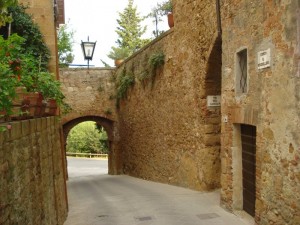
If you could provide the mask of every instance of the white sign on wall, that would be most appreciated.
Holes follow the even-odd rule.
[[[207,106],[210,107],[220,107],[221,105],[221,97],[220,95],[217,95],[213,96],[207,96]]]
[[[271,53],[270,49],[266,49],[268,50],[260,51],[258,53],[258,69],[262,69],[270,67],[271,63]]]

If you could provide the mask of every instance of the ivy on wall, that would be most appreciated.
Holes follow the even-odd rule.
[[[116,103],[118,109],[120,101],[122,99],[126,99],[128,90],[131,87],[135,84],[135,78],[137,77],[140,82],[143,82],[143,84],[149,80],[151,80],[153,85],[153,83],[158,69],[162,67],[164,65],[165,61],[165,56],[164,52],[160,51],[150,54],[152,55],[148,58],[146,55],[142,63],[143,70],[140,74],[136,75],[135,74],[134,62],[131,63],[130,68],[131,69],[127,69],[125,65],[121,73],[117,74],[115,79],[117,92],[116,97],[117,102]]]

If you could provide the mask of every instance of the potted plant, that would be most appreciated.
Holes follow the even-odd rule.
[[[56,115],[58,114],[57,107],[63,105],[63,100],[65,97],[62,92],[60,88],[60,83],[57,79],[56,81],[54,76],[55,75],[48,72],[42,72],[38,74],[38,75],[36,83],[36,91],[40,92],[42,95],[44,99],[44,103],[48,104],[47,105],[45,112],[46,115]]]
[[[124,60],[125,59],[130,55],[130,50],[127,48],[116,47],[112,47],[112,49],[108,55],[108,57],[114,60],[115,60],[115,66],[119,66]]]

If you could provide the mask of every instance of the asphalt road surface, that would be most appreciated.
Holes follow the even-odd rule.
[[[97,175],[104,174],[108,174],[108,160],[83,158],[68,157],[67,159],[68,169],[68,175],[70,179],[72,178],[86,176]]]
[[[107,161],[88,159],[68,159],[69,177],[68,186],[69,208],[68,218],[64,225],[245,225],[254,224],[254,221],[246,221],[226,211],[219,206],[220,195],[218,191],[207,193],[203,193],[187,189],[143,180],[123,175],[119,176],[113,176],[107,175]]]

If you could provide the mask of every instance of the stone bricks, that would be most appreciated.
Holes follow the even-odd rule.
[[[62,125],[70,121],[79,117],[90,116],[98,116],[106,118],[113,120],[116,120],[115,95],[114,82],[112,82],[114,74],[114,70],[100,68],[96,69],[90,68],[88,74],[86,70],[78,69],[60,69],[60,80],[62,83],[62,91],[66,97],[65,101],[72,107],[72,111],[66,115],[63,116],[62,121]]]
[[[184,1],[174,0],[174,12],[175,24],[174,28],[137,53],[116,70],[117,77],[124,71],[135,75],[135,85],[128,90],[126,99],[121,100],[118,115],[120,134],[120,145],[123,156],[124,173],[151,180],[173,184],[198,190],[211,190],[220,187],[220,124],[221,120],[220,113],[220,108],[207,108],[206,95],[221,95],[221,60],[215,54],[214,47],[217,43],[217,33],[215,7],[215,2],[206,0],[200,1]],[[143,79],[139,78],[147,69],[148,60],[151,55],[161,50],[165,55],[165,65],[157,71],[153,79]],[[218,66],[208,62],[209,58],[214,59]],[[188,22],[188,15],[194,15]]]
[[[20,121],[21,122],[13,122],[11,130],[0,133],[1,140],[4,140],[1,144],[0,153],[1,158],[0,163],[0,193],[0,224],[58,224],[62,225],[67,215],[67,206],[65,188],[65,182],[63,174],[61,148],[60,142],[55,140],[59,137],[59,126],[54,117],[50,118],[44,118]]]

